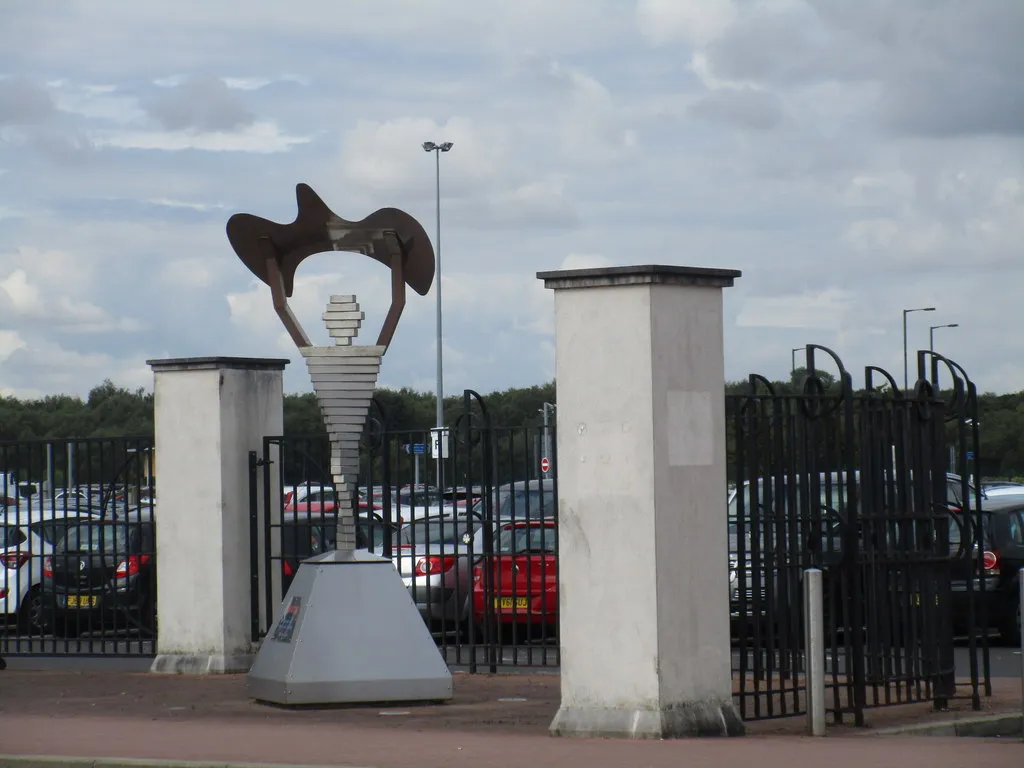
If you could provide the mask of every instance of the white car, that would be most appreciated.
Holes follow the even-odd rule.
[[[1006,496],[1013,496],[1024,495],[1024,485],[1016,483],[1005,483],[984,488],[985,498],[992,498]]]
[[[9,635],[12,629],[27,633],[41,633],[44,629],[44,614],[41,587],[44,558],[52,554],[55,544],[63,538],[68,525],[81,519],[95,516],[84,511],[44,508],[22,509],[0,512],[0,619]]]

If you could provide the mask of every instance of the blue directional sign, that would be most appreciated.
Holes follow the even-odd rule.
[[[411,449],[412,454],[424,454],[426,451],[426,445],[422,443],[412,444]]]
[[[969,461],[974,459],[974,452],[972,451],[967,451],[966,457]]]

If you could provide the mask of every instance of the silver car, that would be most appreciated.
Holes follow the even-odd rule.
[[[481,558],[482,550],[473,540],[482,522],[476,517],[455,517],[447,515],[421,518],[402,527],[393,548],[393,560],[421,615],[431,629],[446,632],[458,630],[468,621],[472,603],[474,564]]]
[[[492,514],[495,521],[555,518],[557,514],[557,500],[555,494],[554,479],[534,479],[503,484],[494,489],[492,497],[493,501]],[[473,507],[474,514],[484,516],[485,498],[478,498]]]

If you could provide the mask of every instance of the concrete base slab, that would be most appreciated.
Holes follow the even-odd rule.
[[[157,654],[150,668],[150,673],[161,674],[207,675],[220,674],[235,674],[248,672],[253,662],[254,654]]]
[[[285,598],[281,615],[264,639],[247,678],[247,690],[253,699],[285,705],[314,705],[430,701],[446,701],[453,697],[450,671],[392,561],[361,550],[329,553],[302,562]]]
[[[640,708],[634,709],[622,708],[560,707],[549,729],[552,735],[610,738],[647,739],[665,739],[716,736],[742,736],[746,730],[732,701],[722,703],[716,702],[695,703],[659,709]]]

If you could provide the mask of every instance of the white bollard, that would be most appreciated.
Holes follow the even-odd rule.
[[[822,571],[816,567],[804,570],[803,591],[803,614],[805,630],[805,684],[806,688],[808,733],[813,736],[826,736],[825,713],[825,664]]]

